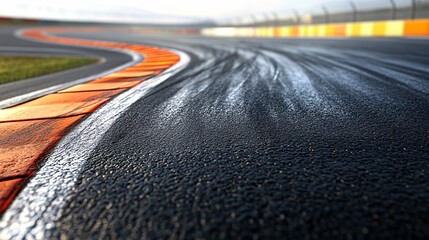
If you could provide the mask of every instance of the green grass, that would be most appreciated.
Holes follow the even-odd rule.
[[[2,84],[10,82],[44,75],[90,64],[97,62],[97,59],[85,58],[59,57],[0,57],[0,84]]]

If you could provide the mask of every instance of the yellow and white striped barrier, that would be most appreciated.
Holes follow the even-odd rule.
[[[207,28],[202,30],[202,34],[208,36],[231,37],[379,37],[402,36],[429,36],[429,19],[420,19],[418,20],[406,20],[384,21],[362,22],[331,24],[320,24],[314,25],[292,26],[266,27],[229,27]]]

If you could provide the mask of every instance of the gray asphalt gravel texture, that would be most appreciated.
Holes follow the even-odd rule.
[[[91,39],[144,43],[177,49],[187,52],[192,58],[191,64],[183,71],[154,89],[149,95],[135,103],[110,129],[85,165],[71,198],[64,207],[60,219],[48,234],[50,238],[62,237],[92,239],[298,239],[428,239],[429,233],[429,41],[418,39],[294,39],[227,39],[119,34],[70,34]]]

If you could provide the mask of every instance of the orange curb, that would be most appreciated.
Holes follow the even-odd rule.
[[[128,82],[120,82],[100,83],[101,82],[91,83],[93,82],[77,85],[76,86],[60,91],[59,93],[75,92],[90,91],[106,90],[123,89],[130,88],[135,86],[141,83],[141,81],[132,81]]]
[[[3,110],[0,110],[0,123],[7,122],[20,121],[40,119],[44,119],[65,117],[74,116],[78,115],[85,114],[92,112],[109,99],[100,99],[87,102],[74,102],[58,104],[52,104],[42,105],[36,106],[31,104],[28,108],[26,104],[24,104]]]
[[[83,117],[83,115],[64,118],[57,118],[41,120],[30,120],[15,122],[0,123],[0,179],[6,179],[21,176],[29,176],[33,171],[41,155],[43,155],[45,151],[51,148],[63,135],[66,129]]]
[[[0,213],[5,211],[6,209],[13,199],[13,198],[9,197],[12,196],[16,195],[24,183],[24,179],[22,178],[18,178],[16,179],[6,180],[0,182]]]
[[[144,61],[127,68],[89,82],[71,87],[16,106],[0,110],[0,213],[5,211],[19,191],[36,171],[46,154],[70,128],[84,117],[94,111],[117,94],[136,86],[142,82],[166,70],[179,61],[179,56],[175,53],[157,48],[142,45],[97,41],[75,39],[63,37],[49,36],[45,33],[76,31],[86,32],[103,31],[103,29],[94,27],[82,28],[49,27],[23,31],[21,35],[31,39],[42,41],[75,45],[92,46],[96,47],[120,49],[136,52],[144,56]]]
[[[108,99],[123,91],[121,90],[110,90],[108,91],[92,91],[88,92],[70,93],[58,93],[50,94],[44,97],[25,103],[25,107],[34,106],[46,105],[55,104],[61,104],[81,102],[90,102],[101,99]]]

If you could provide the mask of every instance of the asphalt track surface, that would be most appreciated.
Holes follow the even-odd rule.
[[[65,34],[67,36],[125,42],[136,42],[182,50],[191,56],[192,61],[186,69],[152,90],[150,94],[133,104],[105,135],[85,165],[70,198],[64,206],[55,225],[50,227],[46,237],[94,238],[203,239],[283,239],[287,238],[306,239],[425,239],[429,234],[429,41],[420,39],[340,39],[320,40],[225,39],[171,36],[153,36],[134,34],[98,34]]]

